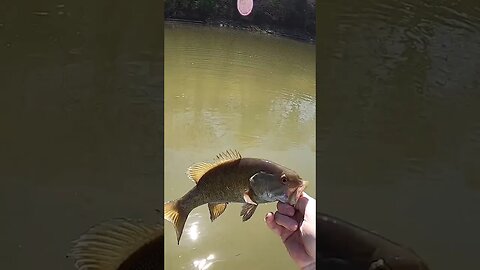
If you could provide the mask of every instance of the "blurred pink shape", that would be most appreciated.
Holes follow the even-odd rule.
[[[237,0],[237,8],[239,12],[242,16],[248,16],[251,12],[253,8],[253,0]]]

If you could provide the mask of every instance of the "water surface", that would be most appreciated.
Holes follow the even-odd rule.
[[[366,227],[413,248],[428,262],[432,269],[480,269],[478,257],[480,218],[478,207],[480,203],[480,6],[477,1],[407,1],[374,0],[370,1],[320,1],[319,6],[318,57],[317,76],[319,87],[317,101],[319,124],[317,128],[319,182],[321,186],[319,209]]]
[[[161,20],[161,4],[139,2],[135,5],[120,0],[112,4],[89,1],[72,3],[57,1],[3,1],[0,10],[0,211],[2,215],[0,225],[0,258],[2,269],[75,269],[72,261],[65,257],[71,246],[72,241],[94,224],[116,217],[140,218],[150,222],[161,221],[154,209],[162,206],[163,199],[162,141],[163,31]]]
[[[315,197],[315,47],[310,44],[260,34],[216,28],[171,24],[167,24],[165,30],[165,201],[181,197],[195,184],[185,176],[186,169],[193,163],[212,160],[216,154],[230,148],[238,150],[243,156],[265,158],[277,162],[297,171],[306,180],[312,181],[306,191]],[[180,244],[177,245],[175,231],[170,223],[165,224],[166,269],[278,269],[295,269],[294,265],[279,238],[268,229],[263,220],[266,213],[275,210],[276,205],[272,203],[257,208],[256,212],[250,220],[243,223],[239,215],[242,204],[229,204],[225,212],[212,223],[209,218],[207,205],[194,209],[188,218]]]

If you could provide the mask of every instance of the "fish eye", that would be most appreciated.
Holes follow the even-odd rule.
[[[284,173],[281,177],[282,184],[283,182],[285,184],[287,181],[288,180],[285,174]]]

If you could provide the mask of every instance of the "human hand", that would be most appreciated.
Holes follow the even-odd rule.
[[[302,193],[295,206],[279,202],[277,204],[277,210],[274,214],[271,212],[266,215],[265,220],[270,229],[280,236],[291,257],[298,266],[303,270],[314,270],[316,257],[316,209],[315,200],[306,193]]]

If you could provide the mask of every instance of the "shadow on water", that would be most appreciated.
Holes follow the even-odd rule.
[[[317,133],[319,140],[317,156],[321,180],[321,209],[375,230],[412,247],[427,261],[432,269],[472,269],[480,265],[475,259],[479,242],[477,229],[480,225],[480,217],[477,213],[480,202],[480,95],[479,89],[480,53],[480,6],[477,1],[372,1],[353,2],[349,1],[322,1],[319,5],[318,55],[317,79],[321,87],[317,103],[319,122]]]
[[[28,2],[8,1],[0,6],[0,126],[0,210],[3,216],[0,226],[2,245],[0,255],[3,269],[75,269],[71,260],[65,258],[73,240],[93,224],[116,217],[141,218],[152,224],[163,220],[153,211],[163,203],[162,138],[163,46],[162,5],[157,1],[141,1],[134,5],[127,1],[105,2],[100,3],[95,1],[64,3],[56,1]]]

